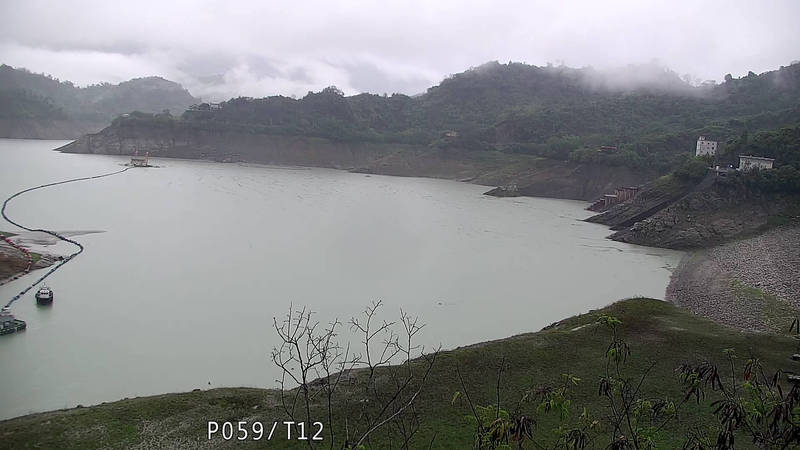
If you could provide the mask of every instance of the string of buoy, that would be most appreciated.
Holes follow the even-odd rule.
[[[9,202],[15,198],[23,194],[31,191],[53,186],[80,181],[102,178],[122,173],[133,167],[127,167],[121,170],[104,174],[86,177],[75,178],[62,181],[44,184],[29,188],[18,192],[12,195],[5,200],[0,211],[0,215],[8,222],[18,227],[31,232],[41,232],[55,237],[60,240],[71,243],[78,247],[78,250],[66,257],[33,283],[12,298],[5,306],[9,307],[16,301],[41,282],[76,256],[84,251],[83,245],[76,241],[50,230],[29,228],[14,221],[7,216],[6,212],[6,208]]]

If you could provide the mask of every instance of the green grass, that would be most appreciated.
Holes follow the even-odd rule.
[[[770,215],[767,217],[766,228],[773,228],[781,226],[789,225],[793,223],[795,219],[791,216],[787,215]]]
[[[769,229],[782,226],[793,225],[800,223],[800,201],[796,198],[792,199],[785,199],[786,206],[783,209],[779,214],[775,214],[767,216],[767,222],[764,228]]]
[[[744,297],[747,301],[759,303],[762,314],[762,319],[768,330],[772,332],[779,333],[786,332],[789,328],[792,321],[799,313],[793,306],[773,295],[767,293],[760,289],[748,285],[738,280],[734,280],[733,285],[734,291],[740,296]]]
[[[31,257],[33,264],[35,264],[41,259],[42,255],[38,253],[32,252],[30,252]]]
[[[465,403],[450,404],[454,393],[462,390],[454,369],[459,366],[473,401],[483,406],[496,402],[496,368],[504,356],[507,368],[502,377],[501,402],[511,409],[525,389],[560,382],[561,374],[570,373],[582,379],[571,396],[576,413],[585,407],[590,414],[598,416],[605,412],[597,392],[597,381],[604,372],[604,353],[608,340],[608,331],[593,325],[601,315],[610,314],[622,319],[622,337],[629,342],[632,352],[627,371],[634,378],[652,362],[656,363],[642,390],[648,397],[681,399],[681,391],[674,370],[680,363],[710,361],[724,363],[723,349],[734,348],[742,362],[751,355],[758,355],[769,370],[789,367],[788,356],[795,348],[791,339],[768,333],[747,333],[721,326],[664,302],[647,299],[634,299],[619,302],[602,309],[564,320],[544,330],[445,352],[440,355],[418,402],[422,426],[411,448],[427,448],[434,436],[433,449],[467,448],[471,447],[473,429],[465,417],[470,413]],[[207,420],[258,420],[271,423],[285,418],[277,407],[277,394],[271,390],[227,388],[124,400],[92,407],[37,414],[0,422],[0,448],[121,448],[137,444],[150,448],[194,447],[205,444]],[[680,447],[687,427],[708,425],[714,420],[708,405],[715,397],[712,393],[700,406],[690,402],[677,420],[660,435],[659,448]],[[297,442],[273,441],[269,443],[215,443],[221,446],[286,448],[301,447]],[[553,417],[540,420],[538,429],[545,436],[556,423]],[[344,425],[340,421],[346,407],[338,404],[334,428],[340,433]],[[386,448],[385,432],[378,432],[372,443],[374,448]],[[499,311],[494,320],[502,321],[503,314],[536,314],[532,311]],[[342,394],[351,395],[358,390],[358,383]],[[742,438],[736,444],[748,445],[747,439]],[[322,413],[321,405],[315,405],[315,413]]]

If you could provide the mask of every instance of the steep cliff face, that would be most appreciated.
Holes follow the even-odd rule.
[[[299,165],[350,169],[369,164],[377,158],[398,151],[409,150],[409,146],[401,144],[355,143],[343,143],[308,137],[237,133],[233,132],[217,132],[199,129],[171,128],[153,128],[119,127],[111,126],[98,133],[86,135],[58,150],[69,153],[128,154],[149,152],[153,157],[204,159],[219,161],[242,161],[271,164]]]
[[[611,239],[636,244],[678,249],[706,247],[734,239],[758,233],[778,223],[795,222],[800,221],[800,200],[797,196],[774,194],[766,194],[719,184],[715,184],[708,188],[690,193],[676,202],[648,217],[611,235]]]
[[[631,200],[615,205],[608,210],[604,212],[586,219],[585,221],[607,225],[615,230],[623,229],[649,217],[673,203],[690,192],[697,183],[696,181],[679,179],[672,175],[668,175],[659,178],[649,183]]]

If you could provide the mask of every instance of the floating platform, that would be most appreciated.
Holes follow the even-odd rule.
[[[145,156],[139,156],[138,149],[131,158],[130,165],[132,167],[151,167],[149,163],[149,152],[146,153]]]
[[[0,312],[0,335],[4,335],[13,333],[27,329],[26,328],[26,322],[15,318],[5,306]]]

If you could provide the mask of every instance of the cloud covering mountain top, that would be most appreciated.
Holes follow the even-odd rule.
[[[449,0],[439,1],[328,2],[190,1],[159,2],[150,0],[122,3],[91,0],[63,2],[1,0],[0,5],[0,62],[50,74],[83,85],[105,81],[114,82],[153,74],[183,83],[194,95],[215,101],[237,96],[297,95],[335,84],[347,94],[362,92],[415,94],[438,82],[445,76],[491,60],[515,60],[544,66],[547,62],[604,69],[655,61],[682,74],[689,74],[693,80],[722,79],[727,72],[737,76],[774,69],[799,58],[800,32],[794,22],[800,15],[800,3],[792,1],[709,1],[680,4],[665,1],[565,2],[512,1],[470,2]]]

